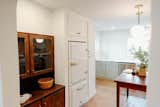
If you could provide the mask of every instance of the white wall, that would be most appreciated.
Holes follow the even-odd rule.
[[[67,65],[63,62],[67,62],[68,61],[66,57],[67,51],[68,53],[67,41],[65,38],[66,38],[65,25],[65,11],[62,9],[55,9],[53,13],[52,22],[53,24],[52,25],[55,38],[55,71],[58,71],[54,73],[56,74],[55,75],[56,83],[63,84],[69,84],[64,82],[68,81],[67,80],[67,77],[65,77],[68,71],[68,65]]]
[[[158,0],[152,0],[152,30],[151,47],[151,59],[149,69],[149,80],[148,85],[147,100],[148,100],[147,103],[147,107],[159,107],[160,105],[160,100],[159,102],[160,96],[160,84],[159,86],[160,82],[160,59],[159,61],[160,55],[160,23],[159,18],[160,20],[160,14],[158,14],[160,9],[160,5],[159,7],[160,1]]]
[[[3,107],[3,92],[2,87],[3,89],[2,78],[2,68],[0,64],[0,107]]]
[[[18,0],[17,9],[17,31],[23,32],[27,32],[43,34],[52,34],[52,11],[49,9],[42,6],[41,5],[34,2],[32,1],[34,0]]]
[[[101,53],[95,52],[99,54],[97,60],[101,59],[105,60],[114,61],[126,61],[130,60],[129,53],[127,46],[128,42],[128,38],[130,37],[129,29],[120,30],[122,29],[118,30],[113,30],[105,31],[97,32],[100,34],[96,35],[99,40],[99,48],[101,48],[97,51],[101,51],[99,52]]]
[[[89,98],[92,98],[96,93],[96,75],[95,71],[96,73],[95,68],[95,34],[96,36],[95,27],[95,23],[93,21],[89,20],[88,20],[88,42],[89,56]]]
[[[66,86],[65,89],[65,103],[66,107],[69,107],[69,98],[68,91],[69,93],[68,88],[68,45],[66,30],[66,10],[64,9],[54,9],[52,18],[52,24],[53,30],[52,30],[54,34],[55,40],[55,72],[56,70],[55,75],[55,82],[58,84],[62,84]]]
[[[100,44],[101,43],[100,38],[101,32],[97,31],[95,35],[95,53],[96,57],[95,55],[96,59],[100,59],[101,55],[101,51]]]
[[[2,77],[0,81],[2,82],[2,92],[0,96],[3,98],[3,107],[20,107],[19,100],[19,76],[18,57],[18,46],[16,30],[16,5],[17,1],[15,0],[1,0],[0,7],[0,14],[1,12],[0,23],[0,60],[1,70],[0,70]],[[1,105],[0,107],[2,107]]]

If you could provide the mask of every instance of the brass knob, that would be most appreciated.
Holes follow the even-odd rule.
[[[48,103],[44,102],[44,106],[45,105]]]
[[[71,66],[74,66],[79,65],[77,63],[73,62],[70,63]]]
[[[27,73],[30,73],[29,69],[28,71],[27,69]]]
[[[77,33],[75,34],[82,34],[79,32]]]

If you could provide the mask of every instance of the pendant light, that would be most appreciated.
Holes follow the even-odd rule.
[[[144,35],[145,29],[145,27],[144,26],[140,24],[140,20],[142,13],[143,15],[142,7],[143,9],[143,4],[136,4],[135,7],[137,9],[137,13],[135,14],[139,17],[137,17],[138,21],[138,24],[133,26],[130,30],[130,32],[132,36],[137,37],[143,35]]]

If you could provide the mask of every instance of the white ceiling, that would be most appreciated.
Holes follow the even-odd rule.
[[[57,8],[68,8],[84,16],[91,18],[97,22],[97,30],[101,30],[117,28],[128,28],[132,26],[137,23],[136,9],[134,8],[135,2],[136,0],[34,0],[42,5],[43,5],[52,9]],[[145,24],[149,24],[150,22],[150,0],[140,0],[144,5],[144,10],[143,8],[144,13],[141,20],[141,23]]]

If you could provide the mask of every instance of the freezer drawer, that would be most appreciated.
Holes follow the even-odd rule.
[[[70,107],[79,107],[83,105],[85,102],[86,104],[86,102],[88,99],[88,85],[87,81],[83,81],[71,87],[70,88]]]

